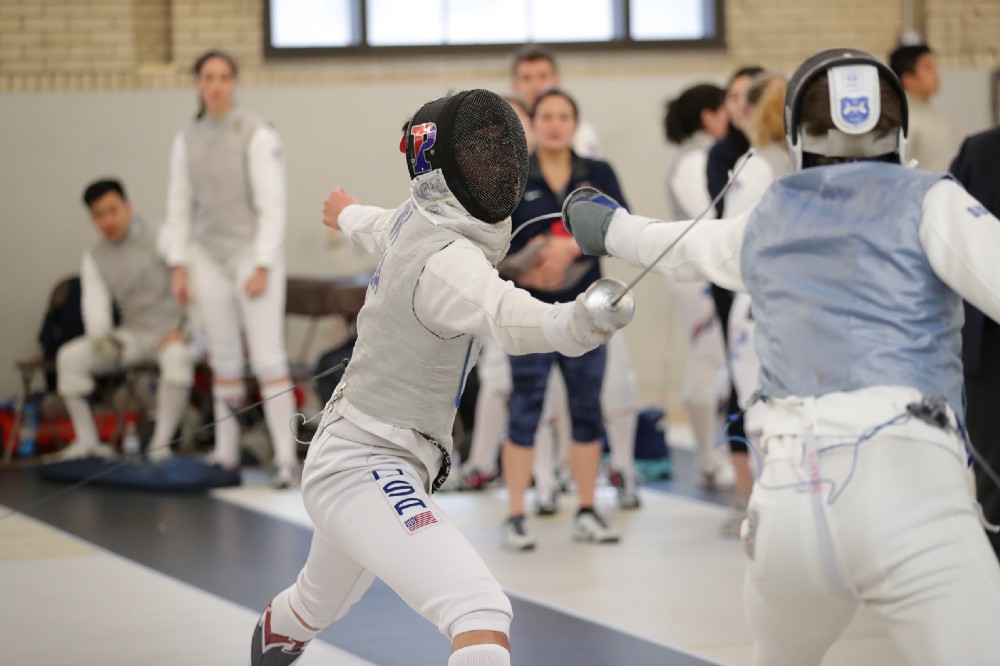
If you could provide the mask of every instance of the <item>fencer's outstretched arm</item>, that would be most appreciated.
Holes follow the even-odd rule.
[[[962,187],[952,180],[942,180],[930,189],[924,199],[922,223],[919,231],[921,243],[933,270],[942,281],[994,321],[1000,321],[1000,263],[997,259],[997,251],[1000,246],[1000,221]]]
[[[326,226],[342,231],[347,239],[355,246],[377,255],[381,253],[396,210],[364,205],[339,188],[332,191],[324,203],[323,221]]]
[[[656,264],[655,271],[668,274],[679,281],[709,281],[732,291],[745,291],[740,270],[740,251],[750,210],[736,218],[719,220],[705,219],[700,221],[663,257]],[[649,265],[691,225],[691,221],[665,223],[629,213],[622,207],[614,211],[603,230],[603,249],[599,242],[588,250],[584,242],[580,243],[586,253],[607,253],[635,266],[643,268]],[[573,233],[580,242],[581,234],[601,236],[601,231],[594,227],[591,216],[573,213]],[[574,206],[593,207],[599,205],[585,202]]]
[[[526,291],[501,278],[479,249],[468,240],[462,239],[452,243],[429,258],[415,290],[413,303],[415,315],[428,330],[443,338],[451,338],[465,333],[492,338],[508,354],[520,354],[556,351],[569,356],[578,356],[607,341],[611,334],[596,330],[579,302],[553,305],[538,301]]]
[[[679,281],[708,281],[733,291],[746,291],[740,271],[740,254],[749,212],[736,218],[719,220],[705,219],[700,221],[658,262],[654,270],[667,274]],[[689,222],[661,223],[652,219],[630,214],[621,209],[614,215],[606,237],[606,246],[610,254],[639,267],[648,266],[693,223]]]

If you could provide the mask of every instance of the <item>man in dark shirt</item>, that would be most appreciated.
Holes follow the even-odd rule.
[[[963,331],[963,354],[967,407],[966,417],[969,437],[987,464],[995,470],[1000,470],[1000,418],[996,413],[996,406],[1000,400],[1000,326],[966,302],[965,307],[966,319]],[[950,169],[956,179],[994,215],[1000,215],[1000,127],[966,138]],[[983,508],[987,520],[994,523],[1000,522],[1000,490],[977,464],[974,468],[976,479],[977,497]],[[1000,559],[1000,534],[987,532],[995,553]]]

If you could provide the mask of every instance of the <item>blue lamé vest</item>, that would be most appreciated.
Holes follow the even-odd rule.
[[[942,395],[957,414],[964,415],[960,332],[964,318],[961,298],[934,274],[919,239],[925,193],[944,176],[881,163],[855,163],[807,169],[776,180],[750,216],[741,253],[741,267],[745,285],[752,297],[763,395],[772,397],[813,396],[880,385],[915,387],[926,395]]]

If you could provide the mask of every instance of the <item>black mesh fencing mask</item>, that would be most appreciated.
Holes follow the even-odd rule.
[[[408,169],[411,179],[440,168],[450,190],[462,205],[473,217],[487,223],[496,223],[508,218],[520,201],[525,188],[528,169],[528,152],[523,128],[516,113],[502,97],[490,91],[478,89],[459,93],[427,103],[416,112],[408,125],[404,141]]]

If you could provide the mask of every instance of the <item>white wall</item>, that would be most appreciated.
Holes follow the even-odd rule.
[[[19,388],[13,361],[31,354],[51,286],[62,276],[77,272],[81,251],[97,239],[80,198],[84,186],[97,176],[121,176],[137,211],[148,219],[163,219],[168,155],[172,136],[194,112],[194,92],[186,90],[161,91],[0,94],[0,276],[0,397],[10,396]],[[456,80],[447,85],[417,81],[353,83],[327,87],[242,88],[240,103],[272,120],[284,140],[288,164],[289,224],[286,246],[290,275],[328,275],[355,272],[372,261],[330,240],[320,222],[321,203],[330,187],[341,185],[367,203],[394,207],[405,197],[406,169],[398,150],[400,125],[420,103],[451,90],[482,86],[502,92],[508,87],[506,79]],[[597,127],[609,160],[617,171],[632,209],[654,217],[665,213],[662,185],[668,153],[661,130],[662,103],[693,81],[722,81],[725,72],[694,72],[688,77],[657,75],[574,77],[563,82],[577,97],[585,117]],[[628,332],[645,403],[671,396],[678,362],[667,354],[668,347],[676,347],[660,280],[653,276],[638,288],[638,317]],[[988,118],[987,72],[978,70],[944,71],[944,87],[939,102],[961,135],[987,127]],[[608,273],[626,279],[635,271],[609,261]]]

